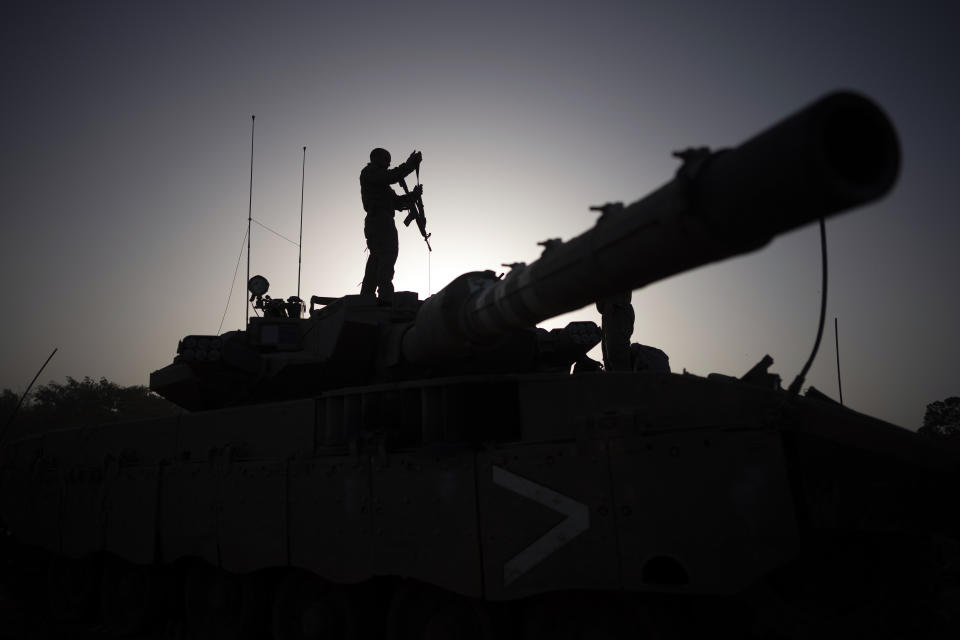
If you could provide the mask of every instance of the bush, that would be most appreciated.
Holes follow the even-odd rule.
[[[960,397],[953,396],[941,401],[937,401],[927,405],[923,426],[917,432],[932,437],[960,438]]]
[[[9,436],[58,428],[86,426],[119,421],[142,419],[177,414],[180,409],[143,386],[122,387],[101,377],[98,382],[86,376],[80,381],[68,376],[65,385],[53,382],[37,387],[24,403],[10,428]],[[19,400],[19,396],[9,389],[4,389],[0,394],[0,418],[5,426]]]

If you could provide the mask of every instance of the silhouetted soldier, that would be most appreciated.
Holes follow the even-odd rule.
[[[631,302],[631,291],[627,292],[607,297],[598,301],[596,306],[602,317],[602,348],[604,367],[606,371],[632,371],[630,338],[633,332],[635,315]]]
[[[632,370],[631,338],[633,331],[635,316],[631,301],[632,292],[628,291],[596,301],[596,307],[602,317],[601,332],[602,338],[601,342],[604,368],[607,372]],[[599,211],[601,215],[597,222],[598,226],[607,222],[612,218],[623,214],[624,207],[621,202],[612,202],[602,205],[589,207],[593,211]]]
[[[394,268],[398,255],[398,238],[393,213],[408,206],[422,194],[422,186],[418,185],[407,195],[400,196],[389,185],[399,182],[418,167],[422,159],[421,152],[413,152],[404,163],[392,169],[389,168],[391,159],[390,152],[381,148],[375,148],[370,153],[370,162],[361,170],[360,179],[362,203],[366,212],[364,232],[369,252],[360,293],[372,295],[377,291],[379,300],[385,303],[392,301]]]

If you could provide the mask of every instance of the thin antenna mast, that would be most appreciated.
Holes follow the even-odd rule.
[[[302,237],[303,215],[304,191],[305,165],[305,154],[307,147],[303,145],[302,179],[301,184],[300,222],[300,234],[298,244],[299,249],[298,256],[298,273],[297,296],[299,299],[300,295],[301,268],[302,256]]]
[[[13,422],[29,392],[33,385],[59,348],[55,348],[45,361],[29,384],[24,392],[21,396],[17,405],[0,432],[0,444],[2,442],[7,430]]]
[[[251,115],[251,145],[250,168],[249,196],[248,207],[247,253],[247,269],[246,280],[249,284],[250,276],[250,250],[251,242],[250,235],[252,219],[252,193],[253,171],[254,136],[255,126],[255,115]],[[247,299],[245,314],[245,329],[249,328],[250,298]]]

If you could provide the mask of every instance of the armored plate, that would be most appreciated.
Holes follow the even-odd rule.
[[[103,536],[106,512],[105,494],[107,490],[102,467],[82,466],[75,466],[61,472],[60,476],[62,491],[62,505],[60,525],[62,533],[62,554],[73,557],[80,557],[103,549]]]
[[[218,485],[220,489],[218,531],[221,567],[235,573],[243,573],[267,567],[287,565],[287,471],[285,462],[274,460],[252,460],[248,461],[228,461],[223,466]]]
[[[455,592],[476,597],[482,595],[481,562],[477,531],[475,455],[472,449],[445,447],[389,455],[374,460],[372,476],[374,527],[374,549],[373,564],[378,574],[410,576]]]
[[[180,421],[177,444],[178,458],[193,460],[204,460],[215,450],[231,449],[232,459],[273,459],[284,460],[293,455],[309,455],[314,449],[315,403],[312,399],[294,401],[255,406],[248,406],[197,413],[184,413]]]
[[[31,510],[29,504],[33,499],[33,493],[30,481],[32,474],[28,471],[10,467],[0,469],[0,512],[3,518],[3,522],[22,542],[33,543],[33,541],[27,538],[24,532],[31,527],[27,519],[28,514]]]
[[[161,538],[160,550],[162,562],[171,562],[184,557],[193,557],[201,559],[216,567],[221,566],[217,541],[218,521],[220,516],[221,504],[219,500],[219,471],[212,461],[176,463],[163,467],[161,478],[159,531]]]
[[[613,441],[611,445],[611,469],[625,589],[713,593],[735,593],[790,557],[797,548],[798,537],[794,506],[779,433],[775,431],[713,429],[679,431]]]
[[[4,444],[0,451],[3,469],[15,469],[23,471],[30,470],[43,453],[44,434],[23,437]]]
[[[84,462],[92,466],[99,466],[114,460],[124,465],[142,464],[147,465],[156,465],[163,461],[172,460],[176,454],[176,441],[180,415],[149,420],[109,424],[86,430],[83,455]]]
[[[62,491],[61,474],[56,467],[41,461],[25,477],[27,484],[22,505],[22,527],[17,537],[48,551],[61,553],[61,543],[60,512],[62,501]]]
[[[104,535],[104,549],[128,561],[140,564],[149,564],[155,561],[156,540],[160,475],[160,465],[119,466],[114,464],[107,472],[106,479],[109,489],[106,499],[106,525]]]
[[[370,479],[371,475],[369,458],[358,456],[346,456],[341,454],[307,460],[295,460],[289,464],[290,564],[308,569],[332,581],[348,583],[360,582],[371,576],[372,520]]]

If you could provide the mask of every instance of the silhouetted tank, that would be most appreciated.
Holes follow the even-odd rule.
[[[540,259],[498,277],[492,270],[466,273],[423,302],[413,292],[398,292],[388,307],[369,296],[312,297],[308,318],[301,317],[299,300],[264,300],[265,280],[252,287],[266,315],[250,319],[248,330],[182,339],[174,363],[151,374],[151,389],[189,410],[169,420],[56,431],[5,446],[2,512],[16,538],[70,559],[102,554],[121,578],[133,572],[157,593],[160,567],[186,566],[184,624],[205,634],[255,630],[268,599],[274,637],[347,637],[384,630],[389,637],[553,637],[560,629],[574,637],[684,636],[724,628],[744,637],[816,637],[869,622],[881,637],[908,618],[920,585],[940,594],[937,557],[956,552],[957,522],[942,493],[957,482],[958,458],[912,433],[852,411],[811,388],[804,397],[782,390],[766,359],[742,378],[652,372],[596,373],[585,355],[601,338],[594,322],[576,322],[548,332],[538,322],[688,270],[760,248],[778,234],[879,198],[893,186],[900,165],[894,129],[880,109],[859,94],[833,93],[731,150],[688,149],[673,180],[633,205],[606,204],[595,227],[570,241],[548,240]],[[105,586],[104,616],[142,623],[158,598],[134,591],[131,606]]]

